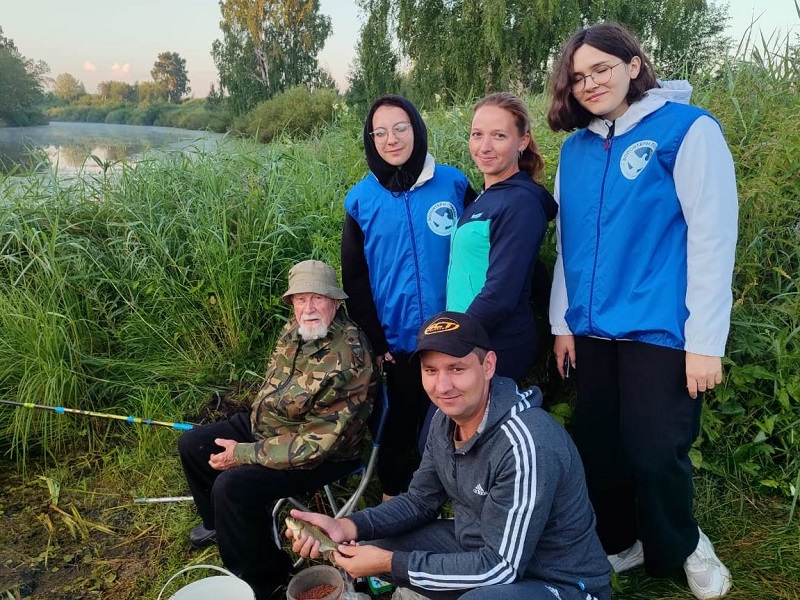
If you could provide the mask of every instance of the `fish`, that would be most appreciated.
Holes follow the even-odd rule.
[[[299,540],[302,534],[320,542],[319,550],[325,559],[331,561],[332,554],[340,546],[335,542],[319,528],[305,521],[286,516],[285,521],[286,526],[292,533],[294,539]]]

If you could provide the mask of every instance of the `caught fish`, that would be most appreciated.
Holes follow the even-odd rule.
[[[285,521],[287,527],[292,533],[294,539],[299,540],[302,534],[320,542],[319,550],[325,559],[330,561],[332,553],[338,548],[338,544],[317,527],[305,521],[286,516]]]

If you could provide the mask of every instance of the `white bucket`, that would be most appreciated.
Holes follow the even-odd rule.
[[[200,569],[212,569],[225,574],[221,576],[208,577],[193,582],[179,589],[174,595],[170,596],[168,600],[255,600],[254,592],[248,584],[225,569],[214,565],[193,565],[180,570],[171,577],[162,588],[157,600],[161,600],[165,590],[176,577],[191,570]]]

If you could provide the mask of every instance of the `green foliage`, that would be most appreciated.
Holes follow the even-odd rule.
[[[723,387],[716,390],[704,418],[704,436],[709,443],[722,445],[727,451],[722,457],[706,458],[707,467],[721,469],[725,460],[766,487],[777,487],[797,498],[797,477],[800,473],[800,218],[800,183],[795,174],[800,167],[800,131],[785,124],[793,122],[800,109],[796,88],[800,71],[797,48],[779,40],[762,40],[761,47],[746,47],[741,56],[749,60],[732,61],[716,74],[717,80],[701,90],[701,100],[721,119],[737,165],[740,207],[739,238],[734,285],[734,307],[727,365],[728,377]]]
[[[40,106],[44,100],[43,86],[46,80],[46,75],[49,69],[44,62],[28,59],[19,52],[12,40],[3,36],[2,27],[0,29],[0,126],[23,126],[44,124],[44,120],[42,111]]]
[[[230,117],[224,109],[209,105],[204,99],[194,99],[178,105],[164,102],[137,104],[116,101],[98,105],[92,104],[83,105],[79,103],[66,106],[50,108],[47,112],[49,118],[56,121],[92,122],[138,125],[153,125],[200,130],[207,129],[220,133],[227,131],[231,121]]]
[[[319,14],[319,0],[220,0],[222,19],[223,40],[215,40],[212,46],[212,55],[220,75],[220,90],[227,95],[232,113],[241,115],[257,103],[291,87],[302,84],[314,85],[320,82],[320,74],[317,64],[317,56],[331,32],[331,18]]]
[[[612,2],[501,0],[391,0],[389,8],[401,50],[412,66],[409,74],[413,88],[412,95],[428,106],[437,94],[449,101],[481,96],[488,92],[508,89],[525,92],[540,92],[544,87],[551,59],[571,32],[586,24],[606,20],[616,20],[627,24],[638,34],[652,53],[657,68],[664,77],[679,73],[693,74],[696,69],[712,62],[726,50],[727,44],[721,34],[727,15],[726,7],[699,0],[619,0]],[[367,23],[380,21],[385,12],[384,1],[374,0],[361,4],[367,15]],[[380,43],[380,36],[366,42],[362,36],[362,43]]]
[[[175,155],[165,161],[146,161],[115,176],[77,179],[54,189],[46,180],[31,180],[12,190],[7,180],[0,194],[6,199],[0,219],[0,396],[32,402],[101,410],[122,406],[133,414],[142,410],[141,399],[147,397],[150,413],[176,421],[213,388],[239,381],[246,372],[262,372],[274,331],[281,326],[285,308],[280,299],[290,264],[312,256],[333,260],[339,246],[330,247],[342,218],[339,198],[323,186],[333,179],[309,147],[254,148],[230,144],[220,155]],[[40,447],[55,455],[69,453],[69,440],[88,424],[44,413],[0,412],[1,439],[18,457]],[[97,444],[97,433],[89,422],[88,434]]]
[[[306,86],[296,86],[258,105],[250,112],[234,121],[232,128],[263,142],[268,142],[282,133],[289,135],[309,134],[316,128],[332,122],[334,113],[334,106],[341,101],[337,92],[329,88],[312,92]]]
[[[125,82],[109,80],[98,84],[97,92],[101,101],[122,101],[137,102],[137,92],[136,87]]]
[[[384,93],[397,93],[400,86],[400,77],[398,73],[398,65],[399,59],[392,47],[389,31],[389,0],[360,0],[359,5],[368,17],[362,28],[356,50],[355,63],[349,76],[349,88],[346,96],[348,103],[358,106],[366,110],[373,100]]]
[[[173,103],[179,103],[184,96],[191,92],[191,88],[188,85],[188,77],[186,69],[186,60],[180,57],[179,53],[171,52],[161,52],[151,70],[151,75],[156,85],[166,93],[163,99]]]
[[[260,373],[269,351],[269,341],[285,310],[278,298],[290,263],[311,256],[338,264],[342,196],[366,172],[361,139],[362,117],[350,107],[340,105],[333,91],[310,92],[302,86],[261,105],[236,125],[264,140],[275,123],[313,135],[301,140],[278,136],[266,149],[230,142],[218,156],[176,157],[166,163],[147,161],[116,175],[80,177],[58,185],[41,179],[22,184],[1,183],[0,236],[0,396],[53,404],[75,402],[77,407],[104,410],[115,404],[140,414],[144,397],[151,416],[177,420],[211,388],[226,387],[246,373]],[[736,162],[741,210],[732,324],[724,384],[707,395],[701,436],[692,455],[696,465],[715,472],[735,472],[759,485],[797,498],[800,469],[800,196],[800,131],[790,126],[799,114],[797,46],[776,40],[755,48],[748,46],[738,59],[696,75],[694,101],[719,117]],[[466,147],[472,105],[442,105],[424,111],[432,152],[438,161],[464,168],[477,188],[480,182]],[[53,453],[80,434],[64,418],[0,413],[6,442],[17,448],[51,438]],[[545,126],[546,96],[528,96],[537,141],[546,159],[545,185],[551,188],[563,134],[551,133]],[[569,420],[570,392],[543,369],[534,378],[561,419]],[[183,114],[188,124],[209,108],[200,100],[178,106],[160,105],[157,118]],[[550,231],[541,253],[552,264],[554,242]],[[89,429],[83,434],[100,446],[100,431]]]
[[[85,85],[69,73],[62,73],[56,77],[53,89],[53,96],[56,98],[65,102],[72,102],[86,94]]]

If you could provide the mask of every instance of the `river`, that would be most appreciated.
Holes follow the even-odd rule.
[[[185,150],[194,148],[211,149],[223,138],[224,134],[164,127],[91,123],[53,122],[46,126],[0,128],[0,173],[19,172],[55,170],[59,173],[72,174],[79,172],[98,172],[122,163],[135,164],[147,152]]]

